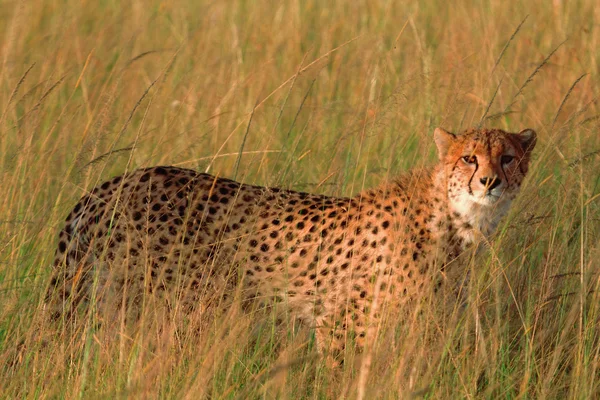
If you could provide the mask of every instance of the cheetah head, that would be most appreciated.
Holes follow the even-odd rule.
[[[506,211],[511,202],[517,195],[523,180],[527,172],[531,153],[536,143],[536,133],[530,129],[526,129],[518,133],[510,133],[497,129],[471,129],[466,131],[461,135],[455,135],[437,127],[434,133],[434,137],[438,150],[441,164],[443,164],[447,183],[448,197],[451,207],[462,214],[467,214],[476,210],[492,208],[498,210],[501,214]]]

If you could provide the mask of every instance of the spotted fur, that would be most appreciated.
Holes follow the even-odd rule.
[[[434,293],[444,284],[445,268],[481,235],[490,236],[515,197],[527,172],[530,154],[535,144],[535,133],[528,129],[516,135],[499,130],[468,130],[458,137],[439,128],[434,133],[440,160],[432,169],[414,170],[388,183],[350,198],[337,198],[274,188],[254,186],[186,169],[162,166],[144,169],[107,181],[82,198],[69,215],[60,236],[48,298],[48,303],[55,318],[75,314],[75,307],[87,307],[92,300],[103,308],[126,306],[132,310],[139,309],[146,296],[182,306],[182,310],[206,313],[239,292],[244,303],[284,303],[292,315],[317,328],[318,346],[338,352],[344,349],[349,330],[354,333],[359,347],[378,315],[370,312],[373,301],[400,308],[419,299],[423,293]]]

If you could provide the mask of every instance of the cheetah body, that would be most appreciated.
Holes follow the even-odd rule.
[[[338,350],[344,347],[344,333],[352,329],[360,346],[376,313],[372,310],[374,303],[402,307],[419,299],[422,294],[443,287],[455,259],[478,237],[491,235],[516,194],[526,173],[530,152],[535,142],[535,134],[529,130],[516,134],[495,130],[471,130],[458,137],[439,129],[434,132],[441,162],[431,169],[415,170],[377,188],[365,191],[352,198],[339,198],[250,185],[185,169],[170,167],[147,168],[107,181],[82,198],[70,214],[61,233],[48,300],[56,317],[92,300],[107,307],[129,306],[138,309],[148,295],[182,306],[185,310],[206,312],[237,292],[243,301],[253,304],[282,303],[296,317],[317,328],[317,339],[320,346],[329,345]]]

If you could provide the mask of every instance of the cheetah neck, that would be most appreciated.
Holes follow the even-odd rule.
[[[501,219],[508,211],[510,204],[510,200],[502,200],[493,205],[483,205],[469,199],[466,194],[457,201],[451,201],[448,195],[448,189],[446,176],[443,169],[441,168],[435,170],[432,177],[434,181],[432,187],[435,193],[446,193],[446,206],[441,213],[440,217],[450,222],[456,236],[463,240],[465,245],[484,239],[489,238],[495,231]]]

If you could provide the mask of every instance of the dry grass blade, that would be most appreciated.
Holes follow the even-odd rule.
[[[149,55],[156,54],[160,54],[160,53],[177,51],[177,49],[170,48],[167,48],[163,49],[147,51],[146,51],[139,54],[126,62],[122,69],[123,70],[127,69],[130,66],[137,61]]]
[[[342,48],[355,41],[359,39],[360,35],[351,39],[332,49],[316,59],[300,70],[300,74],[308,70],[312,67],[317,64],[322,60],[325,59]],[[290,82],[296,79],[298,75],[298,72],[286,80],[268,95],[257,104],[256,108],[260,107],[263,104],[276,93],[282,88],[286,86]]]
[[[510,44],[516,36],[527,19],[528,19],[529,15],[526,15],[524,19],[522,20],[506,43],[502,50],[493,67],[491,72],[490,73],[490,77],[494,73],[501,60],[504,55]]]
[[[575,160],[570,162],[568,166],[572,168],[576,166],[580,163],[593,157],[596,155],[600,154],[600,149],[585,154]]]
[[[498,93],[500,87],[503,81],[503,79],[501,79],[496,88],[488,104],[484,113],[481,118],[479,124],[477,125],[479,129],[483,124],[487,118],[486,117]],[[505,112],[504,113],[500,113],[504,115],[508,114],[509,113]]]
[[[561,112],[563,107],[577,84],[586,76],[589,74],[587,72],[576,79],[571,86],[565,95],[557,111],[552,123],[551,128],[552,129],[553,129],[559,116]]]
[[[88,162],[79,169],[79,172],[82,172],[89,167],[103,160],[112,155],[124,152],[128,152],[133,151],[134,146],[130,146],[122,148],[113,150],[112,150],[97,157]]]
[[[66,75],[64,75],[46,90],[38,101],[33,107],[23,114],[23,116],[17,121],[21,121],[24,120],[37,110],[39,109],[45,99],[63,82],[66,77]]]
[[[9,107],[17,93],[18,93],[19,89],[25,80],[30,71],[32,70],[36,63],[32,63],[19,80],[15,86],[9,97],[4,110],[1,117],[0,118],[0,126],[1,126],[3,122]]]
[[[256,105],[255,105],[250,115],[248,122],[242,142],[239,150],[234,169],[233,180],[237,179],[238,171],[244,148],[250,129],[255,110],[256,110]]]
[[[564,40],[550,52],[546,58],[542,61],[528,77],[525,81],[519,88],[517,92],[513,97],[509,105],[505,108],[504,112],[508,111],[514,104],[517,98],[524,90],[542,68],[547,64],[550,59],[556,52],[567,40]]]

